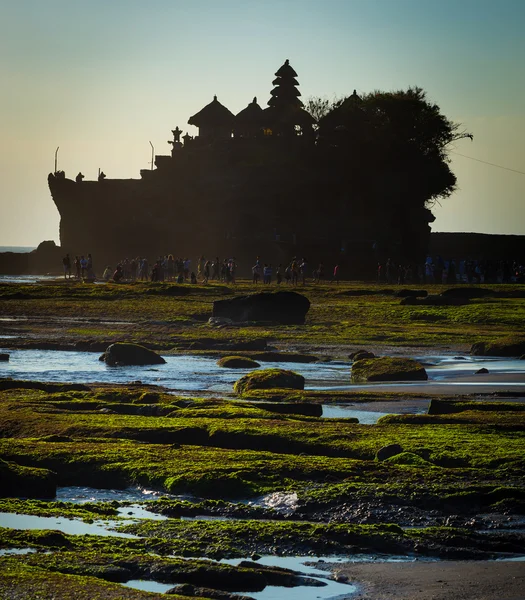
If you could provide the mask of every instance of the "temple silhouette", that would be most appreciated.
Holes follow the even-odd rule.
[[[310,263],[334,261],[346,266],[349,276],[373,269],[378,260],[388,256],[405,261],[420,261],[427,249],[433,216],[426,206],[424,197],[406,202],[400,197],[395,200],[384,179],[362,164],[363,155],[356,142],[364,118],[360,98],[355,92],[319,122],[303,107],[296,71],[287,61],[276,71],[266,108],[261,107],[255,98],[235,115],[214,96],[212,101],[188,119],[188,124],[198,127],[198,135],[191,136],[178,126],[172,129],[171,152],[154,157],[155,168],[141,170],[139,179],[115,179],[99,176],[98,181],[87,181],[80,172],[74,181],[58,171],[49,175],[48,182],[53,199],[60,213],[60,239],[62,248],[73,254],[92,253],[105,262],[133,256],[155,257],[169,253],[184,256],[236,256],[243,267],[250,268],[253,257],[261,255],[270,263],[285,263],[294,255],[308,257]]]

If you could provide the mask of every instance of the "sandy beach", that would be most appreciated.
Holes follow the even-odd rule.
[[[358,593],[351,596],[352,600],[519,600],[525,599],[525,562],[507,561],[442,561],[436,562],[385,563],[373,563],[359,564],[351,563],[331,565],[336,576],[346,576],[350,582],[360,587]]]

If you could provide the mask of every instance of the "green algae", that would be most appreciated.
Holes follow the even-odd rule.
[[[56,501],[28,500],[0,498],[0,512],[5,512],[50,517],[60,517],[80,519],[86,522],[91,522],[94,520],[104,518],[116,518],[118,514],[116,503],[109,503],[101,502],[95,503],[87,502],[80,505],[72,503]]]
[[[162,600],[166,595],[139,591],[93,577],[65,574],[31,566],[20,561],[18,557],[3,557],[0,561],[0,597],[7,598],[32,598],[40,600],[54,600],[58,598],[65,600]],[[173,599],[184,600],[182,596],[172,595]]]
[[[255,360],[247,356],[227,356],[222,358],[217,361],[217,365],[224,368],[240,368],[242,369],[249,368],[253,369],[261,366]]]
[[[292,371],[273,368],[275,369],[267,369],[251,372],[236,381],[233,388],[236,393],[241,395],[245,392],[257,389],[270,389],[274,388],[281,389],[296,389],[303,390],[305,381],[304,377]]]
[[[427,380],[428,376],[422,365],[413,359],[396,357],[377,357],[360,359],[354,362],[352,368],[351,379],[352,383],[364,383],[372,381]]]
[[[58,314],[65,318],[82,316],[86,318],[127,321],[117,329],[92,322],[84,335],[100,340],[102,331],[110,331],[105,338],[106,343],[122,340],[143,343],[150,348],[168,352],[202,339],[222,341],[247,341],[257,339],[272,339],[288,344],[344,344],[358,346],[377,344],[431,346],[447,344],[469,344],[505,337],[525,328],[525,299],[517,297],[490,297],[473,299],[467,306],[401,306],[393,293],[399,289],[396,285],[389,288],[390,294],[376,294],[381,288],[373,284],[343,283],[339,286],[306,286],[300,290],[312,302],[305,326],[264,327],[253,325],[219,328],[210,327],[206,322],[212,311],[212,302],[217,299],[255,291],[255,286],[240,281],[235,290],[222,285],[185,287],[185,296],[170,296],[169,290],[178,287],[171,284],[138,283],[119,286],[48,285],[44,286],[6,284],[0,285],[0,310],[5,316],[52,317]],[[18,329],[30,331],[37,327],[52,339],[57,332],[42,320],[38,323],[17,324]],[[525,286],[487,286],[501,293],[505,291],[523,293]],[[60,339],[76,342],[80,333],[63,331]],[[438,285],[427,286],[429,293],[438,294],[446,288]],[[387,331],[382,323],[389,323]],[[367,296],[359,293],[368,290]]]

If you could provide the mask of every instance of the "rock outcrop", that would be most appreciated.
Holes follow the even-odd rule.
[[[244,376],[234,384],[234,391],[239,394],[252,390],[259,389],[265,389],[278,388],[303,390],[305,381],[304,377],[292,371],[279,369],[267,369],[252,372]]]
[[[231,299],[218,300],[213,303],[213,317],[227,318],[233,321],[267,321],[282,324],[304,324],[306,315],[310,307],[310,303],[307,298],[295,292],[287,291],[283,292],[269,293],[264,292],[256,294],[236,297]]]
[[[247,357],[237,356],[229,356],[221,358],[217,362],[218,366],[225,368],[244,369],[249,368],[254,369],[260,367],[260,364],[251,358]]]
[[[101,361],[105,361],[109,366],[141,365],[162,364],[166,363],[166,360],[153,351],[146,348],[138,344],[118,342],[109,346],[100,358]]]
[[[0,460],[0,479],[2,482],[2,495],[10,497],[43,498],[49,499],[56,496],[57,477],[56,473],[47,469],[22,466],[12,462]]]
[[[510,337],[484,342],[478,342],[472,345],[470,352],[471,355],[480,356],[516,357],[519,357],[525,353],[525,337]]]
[[[383,381],[423,381],[429,378],[423,366],[415,360],[409,358],[389,357],[378,357],[373,359],[363,359],[355,361],[352,366],[351,379],[352,383],[361,383]]]

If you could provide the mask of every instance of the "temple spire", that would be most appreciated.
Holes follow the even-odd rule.
[[[304,104],[297,98],[301,95],[298,88],[297,74],[290,64],[287,58],[285,62],[275,74],[276,78],[272,83],[275,87],[271,92],[271,97],[267,104],[271,107],[286,108],[303,108]]]

